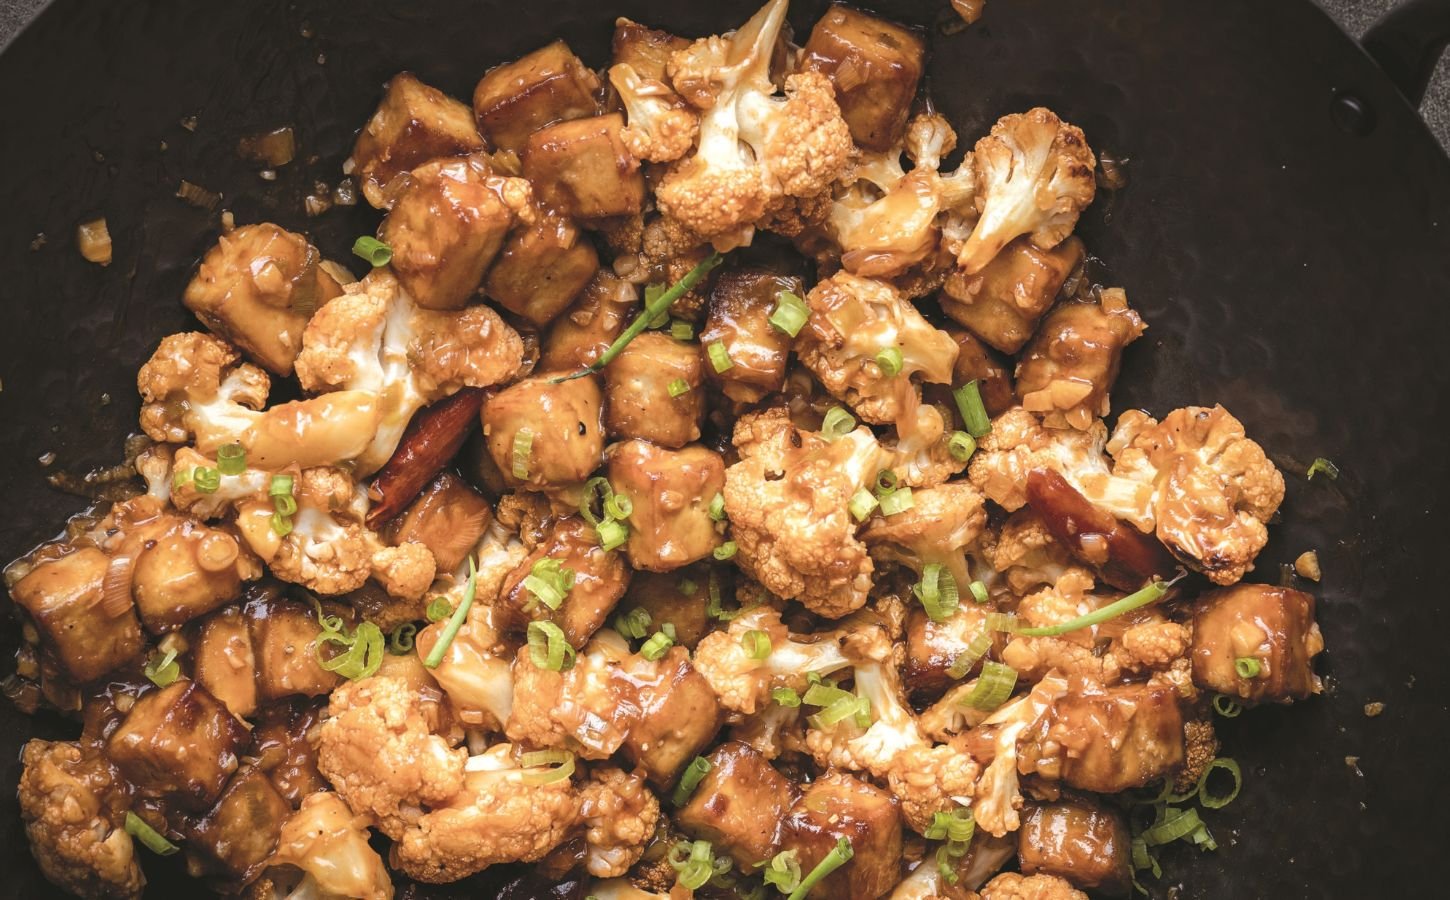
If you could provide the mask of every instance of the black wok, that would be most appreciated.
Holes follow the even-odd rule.
[[[880,12],[932,27],[931,93],[968,141],[1002,114],[1044,103],[1084,128],[1095,149],[1132,157],[1130,183],[1085,214],[1079,231],[1152,327],[1130,351],[1114,404],[1155,410],[1223,401],[1285,470],[1290,486],[1279,525],[1253,579],[1271,581],[1303,549],[1318,548],[1326,575],[1320,594],[1330,691],[1310,703],[1250,712],[1222,726],[1225,752],[1239,758],[1247,780],[1240,800],[1208,819],[1222,846],[1217,853],[1169,852],[1158,896],[1180,882],[1183,897],[1361,897],[1442,895],[1447,786],[1441,768],[1450,731],[1445,624],[1450,603],[1442,586],[1450,451],[1450,369],[1438,356],[1450,330],[1450,162],[1381,68],[1306,0],[1088,4],[1059,0],[992,0],[982,24],[944,36],[945,0],[879,0]],[[216,237],[218,218],[173,196],[183,177],[220,193],[239,223],[269,220],[309,232],[330,258],[345,259],[353,237],[374,230],[375,212],[361,207],[307,219],[300,203],[316,178],[332,182],[384,79],[404,68],[463,98],[485,68],[561,36],[594,64],[605,60],[611,21],[621,14],[690,35],[744,21],[755,1],[710,3],[339,0],[251,3],[57,1],[0,56],[0,424],[4,512],[0,517],[0,558],[10,559],[48,535],[83,502],[48,488],[38,458],[54,452],[53,470],[81,471],[115,461],[138,412],[133,373],[163,334],[194,326],[178,301],[195,259]],[[0,705],[1,894],[8,898],[52,896],[29,858],[13,797],[19,745],[30,735],[65,735],[64,722],[24,717]],[[1372,41],[1410,94],[1432,53],[1446,4],[1423,3]],[[272,182],[261,181],[233,152],[238,135],[285,123],[296,126],[303,152]],[[81,261],[74,242],[75,225],[96,213],[108,217],[117,258],[105,269]],[[155,896],[194,894],[163,862],[149,866]],[[1339,462],[1339,481],[1301,478],[1315,456]],[[792,16],[800,32],[824,3],[797,0]],[[1377,719],[1361,712],[1370,700],[1388,704]],[[494,896],[498,889],[478,883],[468,896]]]

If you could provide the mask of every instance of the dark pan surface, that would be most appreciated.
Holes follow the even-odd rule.
[[[1286,471],[1289,498],[1254,580],[1275,581],[1279,564],[1317,547],[1326,570],[1319,611],[1329,649],[1322,668],[1333,686],[1327,696],[1293,708],[1252,711],[1221,728],[1226,752],[1242,762],[1247,784],[1238,802],[1208,819],[1222,846],[1217,854],[1170,850],[1159,897],[1181,881],[1180,897],[1337,897],[1441,894],[1445,747],[1450,740],[1442,578],[1450,381],[1438,352],[1450,328],[1450,162],[1369,59],[1308,2],[1175,4],[1136,0],[1104,7],[1061,0],[993,0],[981,25],[950,37],[933,30],[932,93],[969,144],[1000,115],[1043,102],[1085,129],[1094,148],[1132,157],[1130,185],[1086,214],[1079,231],[1152,326],[1131,350],[1114,404],[1162,413],[1181,404],[1224,402]],[[315,178],[337,183],[339,165],[388,76],[404,68],[463,98],[484,69],[561,35],[592,63],[604,62],[611,21],[620,14],[692,35],[744,21],[752,2],[497,3],[462,0],[307,0],[295,3],[95,2],[60,0],[0,57],[0,285],[1,559],[22,553],[83,504],[46,487],[37,458],[54,451],[53,469],[81,470],[114,461],[137,412],[133,373],[162,335],[193,326],[178,301],[194,260],[215,238],[218,218],[173,197],[182,177],[222,193],[240,223],[269,220],[310,232],[329,257],[345,261],[352,238],[376,227],[372,210],[335,211],[308,221],[300,203]],[[18,747],[29,734],[63,735],[62,723],[26,719],[0,705],[0,897],[52,897],[29,860],[13,797]],[[238,134],[287,123],[297,127],[302,153],[269,184],[233,155]],[[107,270],[82,262],[73,244],[74,226],[96,212],[106,214],[118,249]],[[927,25],[941,21],[945,1],[877,3],[880,11]],[[1372,112],[1357,134],[1334,121],[1336,91],[1354,92]],[[1338,482],[1302,480],[1305,466],[1323,454],[1345,470]],[[194,894],[155,867],[152,896]],[[821,3],[796,2],[797,30],[815,19]],[[1361,712],[1371,699],[1388,704],[1378,719]]]

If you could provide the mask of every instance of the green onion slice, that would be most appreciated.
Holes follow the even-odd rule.
[[[315,652],[322,668],[340,675],[350,680],[356,680],[368,677],[376,673],[382,662],[386,645],[385,637],[376,624],[364,621],[349,635],[341,631],[324,630],[314,641]],[[324,655],[323,649],[326,644],[335,644],[345,647],[344,651],[329,658]]]
[[[246,468],[246,452],[240,443],[228,443],[218,448],[217,455],[217,467],[222,475],[240,475]]]
[[[1262,668],[1260,661],[1253,657],[1240,657],[1235,660],[1234,666],[1236,674],[1241,678],[1247,680],[1255,678],[1261,674]]]
[[[967,462],[976,450],[976,442],[966,431],[955,431],[950,436],[947,443],[948,450],[953,459],[959,462]]]
[[[848,503],[848,509],[852,516],[859,522],[863,522],[870,517],[878,505],[878,502],[874,495],[864,488],[857,490]]]
[[[404,623],[393,630],[388,636],[388,649],[395,655],[404,655],[412,651],[415,645],[417,626],[412,623]]]
[[[753,660],[763,660],[769,657],[772,649],[772,642],[769,634],[762,630],[751,629],[741,636],[741,644],[748,657]]]
[[[895,472],[889,469],[883,469],[878,471],[874,484],[874,491],[878,497],[883,497],[898,490],[899,479]]]
[[[574,585],[576,574],[572,569],[563,566],[559,560],[551,558],[543,558],[536,561],[532,566],[529,574],[522,581],[523,586],[533,599],[552,610],[557,610]]]
[[[680,342],[687,342],[693,339],[695,334],[693,326],[687,321],[680,319],[675,319],[670,322],[669,330],[671,337]]]
[[[520,765],[527,770],[547,766],[552,767],[540,772],[524,771],[520,776],[520,780],[526,784],[536,786],[546,785],[562,781],[571,777],[576,767],[574,754],[565,750],[550,749],[523,753],[520,757]]]
[[[667,387],[667,391],[670,397],[677,398],[682,396],[690,391],[691,387],[687,381],[681,377],[670,382]]]
[[[516,479],[525,480],[529,478],[529,462],[531,457],[534,434],[530,428],[521,428],[514,434],[511,451],[511,472]]]
[[[885,495],[878,494],[881,512],[886,516],[891,516],[908,510],[914,507],[914,500],[911,488],[903,486],[896,489]]]
[[[651,614],[645,609],[638,606],[626,612],[616,616],[614,620],[615,630],[625,637],[631,639],[643,639],[648,633],[648,629],[651,622]]]
[[[778,853],[767,862],[757,864],[764,866],[762,876],[765,884],[775,887],[780,893],[788,893],[795,890],[801,884],[802,872],[798,859],[798,850],[789,850]]]
[[[632,515],[633,509],[632,501],[627,495],[616,493],[606,498],[604,506],[606,517],[621,522],[627,519]]]
[[[457,609],[454,610],[443,632],[424,662],[426,668],[435,669],[440,665],[449,647],[461,628],[474,601],[477,587],[477,572],[474,558],[470,554],[469,561],[469,575],[462,599]],[[532,650],[532,628],[535,623],[530,623],[530,645]]]
[[[967,432],[973,439],[979,439],[991,431],[990,419],[982,402],[978,381],[974,379],[953,392],[954,400]]]
[[[683,772],[672,794],[672,802],[677,809],[685,806],[703,778],[712,768],[711,763],[703,757],[696,756]]]
[[[986,614],[985,621],[986,628],[990,631],[1009,633],[1015,633],[1019,630],[1018,619],[1015,614],[998,612],[994,611]]]
[[[716,560],[723,561],[732,559],[736,554],[739,546],[733,541],[726,541],[713,550],[713,556]]]
[[[157,686],[164,688],[175,682],[180,676],[180,667],[176,660],[177,654],[176,649],[171,649],[159,656],[154,654],[149,657],[143,669],[144,675]]]
[[[894,377],[901,373],[904,363],[903,354],[899,348],[893,346],[885,348],[878,352],[875,357],[875,361],[886,377]]]
[[[292,496],[294,493],[294,480],[292,476],[288,475],[273,475],[270,480],[268,493],[270,497],[275,498],[281,496]]]
[[[629,529],[620,522],[610,519],[601,522],[594,527],[601,547],[604,551],[612,551],[625,544],[629,536]]]
[[[1165,810],[1165,815],[1162,821],[1144,831],[1141,836],[1147,846],[1158,846],[1188,837],[1204,826],[1196,810],[1191,808],[1181,809],[1170,807]]]
[[[1242,774],[1239,764],[1231,758],[1216,758],[1205,769],[1198,780],[1197,789],[1200,804],[1207,809],[1218,809],[1228,805],[1238,796],[1242,786]],[[1232,790],[1225,794],[1212,793],[1209,789],[1209,782],[1212,775],[1217,769],[1228,773],[1233,782]]]
[[[649,323],[668,310],[673,303],[692,289],[702,278],[723,261],[723,257],[718,253],[712,253],[670,288],[652,297],[647,296],[645,308],[625,330],[592,364],[574,373],[552,379],[552,383],[556,384],[597,372],[602,369],[621,353],[623,349],[648,327]]]
[[[712,846],[709,841],[698,840],[692,842],[682,840],[673,846],[667,856],[667,861],[677,872],[677,884],[692,891],[704,886],[715,873],[715,860]]]
[[[721,341],[707,343],[705,348],[712,367],[716,373],[722,373],[732,368],[734,364],[727,349]]]
[[[723,521],[726,517],[724,496],[721,492],[717,492],[712,499],[708,508],[708,513],[711,519],[715,521]]]
[[[968,643],[966,647],[955,659],[947,671],[948,676],[956,680],[964,678],[986,654],[991,648],[993,640],[991,631],[984,627]]]
[[[851,843],[846,837],[839,837],[835,848],[829,853],[802,879],[800,883],[788,896],[787,900],[803,900],[817,884],[849,861],[854,855]]]
[[[924,837],[930,840],[945,840],[958,843],[970,842],[974,835],[975,827],[974,816],[970,808],[959,808],[950,812],[935,812],[932,821],[923,833]]]
[[[293,529],[293,524],[289,516],[284,515],[280,512],[274,512],[270,519],[270,527],[272,531],[280,537],[284,538],[290,534]]]
[[[820,430],[820,437],[828,442],[833,442],[854,430],[856,426],[856,421],[852,415],[840,406],[833,406],[825,413]]]
[[[921,580],[911,588],[913,593],[922,604],[931,620],[935,622],[942,622],[951,617],[959,607],[959,593],[954,577],[939,563],[928,563],[923,567]]]
[[[1221,693],[1214,696],[1211,704],[1216,713],[1226,718],[1236,718],[1243,712],[1243,706],[1237,699]]]
[[[195,467],[192,474],[192,479],[195,490],[200,493],[207,494],[215,493],[219,489],[221,474],[218,469],[209,467]]]
[[[1010,696],[1015,687],[1018,675],[1010,666],[990,660],[982,662],[982,671],[972,690],[961,702],[965,705],[984,711],[992,711],[1001,706]]]
[[[1323,457],[1317,457],[1308,468],[1306,475],[1306,480],[1312,480],[1316,474],[1322,473],[1332,480],[1337,480],[1340,473],[1340,469],[1335,463],[1328,459]]]
[[[365,260],[375,268],[387,265],[391,261],[393,250],[387,243],[370,236],[362,236],[357,238],[353,246],[352,251],[355,255]]]
[[[776,303],[767,320],[769,324],[777,330],[793,338],[797,336],[809,318],[809,310],[803,299],[791,291],[780,291],[776,296]]]
[[[444,596],[438,596],[433,599],[426,608],[426,617],[429,622],[435,623],[449,617],[453,611],[452,605]]]
[[[154,829],[144,820],[133,812],[127,811],[124,822],[124,829],[126,833],[138,840],[151,851],[162,856],[168,856],[175,853],[179,848]]]
[[[674,640],[666,633],[659,631],[654,634],[641,646],[639,653],[645,660],[656,661],[663,657],[674,644]]]
[[[801,696],[793,689],[788,687],[773,688],[770,692],[771,699],[779,706],[789,708],[796,708],[800,706],[802,702]]]
[[[1028,636],[1055,636],[1094,626],[1131,611],[1155,602],[1163,597],[1184,576],[1181,572],[1176,578],[1166,582],[1154,580],[1135,592],[1092,612],[1065,622],[1050,626],[1032,627],[1019,629],[1019,633]]]
[[[529,623],[527,630],[527,638],[531,662],[538,668],[559,672],[565,671],[573,667],[576,659],[576,651],[568,642],[560,628],[552,622],[544,620],[537,620]]]

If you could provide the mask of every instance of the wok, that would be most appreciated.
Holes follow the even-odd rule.
[[[945,0],[877,0],[879,12],[931,28],[930,91],[968,142],[1003,114],[1043,103],[1084,128],[1094,148],[1132,158],[1127,188],[1102,195],[1078,229],[1152,327],[1128,352],[1114,405],[1162,412],[1186,404],[1224,402],[1285,470],[1289,485],[1282,518],[1252,580],[1272,581],[1301,550],[1318,548],[1325,575],[1319,594],[1329,690],[1317,700],[1220,721],[1224,752],[1241,761],[1246,783],[1237,803],[1206,818],[1222,846],[1216,853],[1170,849],[1158,895],[1181,883],[1180,897],[1429,896],[1443,891],[1436,853],[1443,852],[1450,671],[1443,629],[1450,603],[1442,586],[1450,377],[1438,351],[1450,330],[1450,163],[1385,71],[1308,2],[1116,3],[1110,6],[1046,0],[993,0],[979,25],[948,36]],[[239,223],[269,220],[310,233],[329,258],[346,260],[353,237],[374,230],[377,213],[363,205],[307,219],[300,202],[317,178],[331,183],[387,78],[403,68],[465,99],[484,69],[561,36],[593,64],[606,60],[611,21],[620,14],[691,36],[745,21],[756,0],[695,4],[630,0],[522,4],[477,0],[313,0],[222,4],[163,0],[109,3],[57,0],[0,57],[0,311],[0,484],[0,558],[11,559],[50,534],[84,502],[48,488],[43,475],[113,463],[137,416],[134,372],[163,334],[195,326],[178,301],[197,257],[215,240],[219,217],[174,197],[181,178],[219,192]],[[64,722],[26,718],[0,704],[0,896],[52,897],[29,857],[14,800],[18,748],[29,735],[68,735]],[[1368,42],[1412,98],[1450,29],[1450,3],[1419,0],[1381,24]],[[290,123],[300,138],[299,158],[268,183],[235,156],[237,136]],[[117,249],[109,268],[84,263],[74,245],[76,223],[105,214]],[[171,859],[148,861],[153,897],[191,893]],[[1341,465],[1338,481],[1301,477],[1318,455]],[[825,4],[796,0],[791,18],[802,34]],[[468,887],[468,896],[496,895],[488,880]],[[1376,719],[1361,711],[1368,700],[1387,704]]]

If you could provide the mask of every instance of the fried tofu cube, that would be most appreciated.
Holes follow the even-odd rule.
[[[643,439],[667,448],[679,448],[700,438],[700,421],[704,412],[703,363],[698,344],[678,341],[663,332],[645,332],[636,338],[604,369],[606,398],[605,423],[610,437],[617,439]]]
[[[809,872],[835,848],[839,839],[845,837],[853,848],[853,858],[817,884],[807,896],[819,900],[834,898],[841,900],[876,900],[899,881],[902,849],[902,820],[898,801],[889,792],[842,772],[832,770],[808,785],[787,814],[780,848],[797,851],[802,872]]]
[[[602,392],[596,376],[581,377],[554,384],[548,376],[533,376],[519,381],[489,398],[481,410],[483,432],[491,457],[507,483],[542,488],[582,483],[599,467],[603,455]]]
[[[1015,354],[1026,344],[1069,276],[1085,257],[1082,241],[1071,237],[1048,251],[1040,250],[1025,236],[1011,242],[978,273],[972,276],[957,268],[948,276],[939,295],[940,306],[945,314],[968,328],[985,342],[1003,353]]]
[[[626,590],[632,574],[619,554],[602,550],[593,527],[578,516],[568,516],[555,520],[545,537],[516,568],[504,577],[495,609],[500,627],[522,632],[530,620],[547,619],[559,626],[571,646],[582,647],[605,622]],[[557,609],[551,609],[531,593],[524,584],[535,564],[544,559],[553,559],[574,573],[573,584]]]
[[[856,143],[868,150],[886,151],[901,140],[924,67],[925,41],[919,32],[842,4],[834,4],[816,24],[804,48],[802,69],[819,72],[831,79],[844,118]]]
[[[626,675],[639,715],[626,734],[621,750],[633,764],[643,770],[648,780],[659,789],[673,783],[685,766],[713,740],[723,722],[723,713],[707,680],[694,669],[684,648],[676,646],[658,661],[641,663]]]
[[[1193,622],[1192,669],[1194,683],[1205,690],[1219,692],[1248,703],[1287,702],[1305,698],[1321,690],[1320,680],[1313,671],[1313,659],[1325,646],[1315,615],[1315,601],[1312,595],[1292,589],[1258,584],[1240,584],[1206,593],[1196,604]],[[1259,670],[1251,677],[1243,677],[1235,667],[1239,659],[1253,660]]]
[[[950,408],[954,406],[951,396],[951,387],[963,385],[970,381],[977,380],[984,407],[990,416],[995,417],[1016,404],[1010,362],[969,330],[954,327],[945,330],[957,343],[959,348],[950,386],[924,384],[924,391],[930,402],[938,402]]]
[[[600,88],[599,79],[572,51],[564,41],[558,40],[515,61],[490,69],[477,84],[473,97],[473,108],[479,128],[495,148],[520,152],[530,134],[553,123],[596,115],[598,109],[597,94]]]
[[[179,517],[170,527],[145,543],[135,558],[132,576],[135,601],[143,623],[149,632],[160,634],[176,630],[185,624],[239,597],[241,593],[243,569],[247,569],[251,578],[258,574],[250,551],[243,548],[235,535],[229,531],[213,528]]]
[[[217,245],[207,252],[183,296],[183,303],[212,331],[244,350],[252,360],[275,374],[289,376],[302,345],[302,334],[312,312],[343,292],[341,286],[321,265],[321,253],[304,237],[268,223],[240,227],[219,237]]]
[[[263,595],[245,604],[244,611],[250,630],[257,674],[257,686],[260,699],[265,702],[295,695],[317,696],[329,693],[340,683],[341,677],[323,668],[315,647],[315,640],[321,630],[314,611],[308,604],[278,596]]]
[[[761,860],[769,860],[779,851],[786,814],[800,795],[800,789],[776,770],[760,752],[738,740],[719,745],[707,758],[711,767],[701,780],[687,805],[676,814],[676,821],[686,832],[697,838],[709,840],[717,850],[730,854],[742,868],[747,870]]]
[[[699,444],[672,451],[638,439],[612,445],[606,453],[609,479],[616,492],[630,499],[633,509],[629,519],[630,532],[626,548],[631,564],[637,569],[661,572],[669,571],[704,558],[722,542],[716,521],[709,516],[709,507],[717,493],[723,491],[725,466],[721,455]]]
[[[436,158],[460,156],[486,149],[469,109],[466,105],[423,83],[411,73],[402,72],[389,81],[379,107],[360,132],[350,158],[344,165],[345,171],[356,176],[366,199],[376,208],[384,209],[390,205],[387,188],[395,177]]]
[[[387,527],[384,537],[394,546],[409,542],[421,543],[433,554],[438,572],[454,572],[465,561],[470,550],[478,543],[494,517],[489,502],[460,477],[445,469],[426,487],[406,510]]]
[[[642,25],[626,18],[617,19],[612,40],[612,64],[628,64],[643,78],[664,81],[666,76],[666,68],[673,53],[688,47],[691,43],[688,39]]]
[[[1129,307],[1123,289],[1104,289],[1095,302],[1070,302],[1059,305],[1046,316],[1018,361],[1016,392],[1024,409],[1042,415],[1044,425],[1051,428],[1072,427],[1085,431],[1097,418],[1109,414],[1109,393],[1117,377],[1124,348],[1141,335],[1145,327],[1139,315]]]
[[[391,209],[380,230],[381,239],[392,248],[391,269],[411,296],[422,308],[454,311],[463,308],[476,291],[514,223],[517,209],[526,209],[530,194],[522,180],[495,175],[483,155],[434,160],[411,171],[396,195]]]
[[[559,122],[536,131],[527,140],[522,156],[524,174],[533,184],[543,205],[567,215],[587,219],[635,214],[641,211],[645,193],[643,176],[638,162],[626,149],[621,136],[624,125],[623,116],[615,113]]]
[[[329,785],[316,767],[317,748],[307,735],[315,733],[317,726],[327,710],[327,698],[313,699],[297,699],[264,707],[259,714],[253,736],[254,755],[259,759],[258,765],[284,799],[295,809],[310,794],[329,789]]]
[[[12,598],[29,614],[46,648],[76,683],[90,682],[136,658],[141,652],[143,641],[134,607],[129,605],[114,615],[108,615],[103,606],[103,583],[109,563],[108,557],[98,549],[87,547],[42,563],[15,584],[11,591]]]
[[[293,811],[291,806],[280,794],[263,772],[253,767],[239,772],[233,777],[215,806],[205,815],[193,821],[187,829],[187,850],[206,870],[230,880],[245,883],[262,870],[278,842],[283,824]]]
[[[1024,875],[1044,874],[1062,878],[1078,889],[1097,891],[1110,896],[1125,896],[1131,887],[1132,877],[1129,830],[1122,816],[1093,800],[1066,798],[1056,802],[1035,804],[1023,813],[1017,842],[1020,867]]]
[[[633,285],[623,281],[606,268],[598,271],[586,287],[567,310],[556,318],[544,339],[538,370],[544,372],[569,372],[591,365],[623,331],[634,316],[638,303],[638,291]]]
[[[973,605],[963,604],[952,616],[941,622],[933,622],[921,606],[913,606],[907,618],[905,634],[905,657],[902,669],[902,679],[912,698],[920,702],[933,702],[958,681],[949,674],[950,668],[985,624],[985,614]]]
[[[782,291],[803,298],[805,294],[802,280],[759,269],[741,269],[720,273],[711,292],[705,324],[700,333],[701,347],[720,342],[729,356],[732,366],[719,373],[711,366],[707,373],[730,399],[744,403],[756,402],[768,394],[782,389],[793,338],[768,323]]]
[[[140,697],[107,741],[107,755],[143,796],[171,800],[183,808],[198,812],[207,810],[217,800],[238,765],[238,757],[251,738],[245,726],[197,682],[182,679],[164,688],[147,692]]]
[[[665,573],[638,571],[632,577],[625,597],[619,605],[619,609],[629,611],[638,608],[648,612],[652,629],[657,629],[664,623],[670,623],[675,630],[677,644],[692,649],[711,628],[712,622],[707,612],[712,566],[703,562]],[[714,577],[719,579],[724,576],[717,572]]]
[[[210,693],[224,704],[236,717],[251,716],[257,708],[256,666],[249,625],[240,608],[232,605],[221,610],[207,619],[192,647],[194,678]]]
[[[1186,757],[1183,719],[1176,690],[1170,686],[1142,683],[1073,691],[1057,699],[1032,730],[1025,734],[1019,753],[1019,770],[1025,774],[1034,773],[1079,789],[1107,794],[1142,786],[1179,768]]]
[[[508,310],[537,326],[546,325],[567,308],[599,271],[599,258],[594,246],[572,221],[560,215],[537,208],[533,224],[516,228],[506,241],[487,276],[485,286],[486,295]]]

